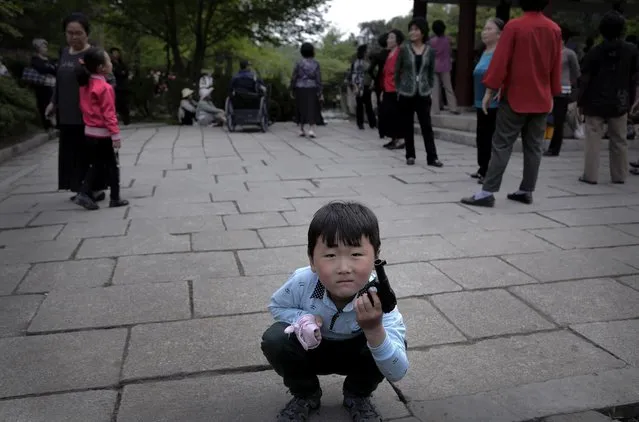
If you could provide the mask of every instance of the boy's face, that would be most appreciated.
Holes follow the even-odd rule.
[[[316,273],[324,286],[330,293],[332,298],[336,300],[349,301],[361,290],[368,281],[374,268],[375,252],[373,247],[368,239],[363,235],[359,246],[353,247],[340,243],[335,247],[329,248],[322,237],[318,239],[312,256],[309,257],[312,270]]]

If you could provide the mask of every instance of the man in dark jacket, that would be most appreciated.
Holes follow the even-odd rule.
[[[628,114],[632,114],[639,108],[637,90],[639,79],[639,52],[636,46],[626,42],[621,38],[625,25],[625,20],[621,14],[615,11],[610,11],[604,15],[600,23],[599,30],[604,39],[600,44],[592,48],[583,60],[578,105],[580,111],[586,118],[586,134],[584,171],[579,180],[593,185],[598,182],[601,139],[604,133],[604,124],[607,123],[608,127],[610,158],[610,175],[613,183],[625,183],[628,171],[628,158],[626,137]]]
[[[116,108],[122,119],[123,124],[127,126],[130,122],[129,99],[129,71],[121,56],[121,51],[117,48],[111,48],[110,52],[113,68],[113,74],[115,78]]]

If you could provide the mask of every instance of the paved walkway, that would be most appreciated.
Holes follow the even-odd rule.
[[[408,327],[411,367],[406,378],[396,385],[408,403],[404,404],[388,383],[383,384],[374,397],[385,418],[407,421],[514,421],[639,401],[639,177],[631,177],[625,186],[611,185],[602,167],[602,185],[592,186],[577,183],[582,155],[576,151],[543,161],[538,192],[531,207],[506,201],[504,193],[517,188],[522,162],[520,153],[514,156],[495,209],[469,209],[457,201],[478,188],[468,174],[476,169],[474,148],[439,142],[443,169],[426,168],[423,146],[416,166],[406,167],[401,152],[384,151],[374,131],[357,131],[352,124],[340,123],[318,129],[318,140],[299,139],[292,124],[277,124],[270,133],[227,133],[219,129],[165,127],[128,130],[121,154],[124,196],[132,202],[130,208],[83,211],[69,201],[70,194],[57,192],[56,142],[0,165],[0,408],[0,421],[63,422],[266,421],[288,400],[284,386],[267,366],[259,348],[260,335],[272,320],[265,309],[270,295],[294,268],[305,265],[305,231],[314,211],[331,198],[357,199],[373,207],[381,221],[382,251]],[[324,407],[313,420],[346,421],[340,405],[340,377],[323,377]]]

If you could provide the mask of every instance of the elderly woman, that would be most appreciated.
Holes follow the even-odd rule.
[[[34,39],[32,43],[35,53],[31,60],[31,67],[41,75],[45,77],[42,80],[43,84],[34,85],[34,89],[36,97],[37,106],[44,129],[51,133],[52,125],[45,112],[48,105],[53,95],[53,88],[55,85],[56,66],[49,60],[48,54],[48,44],[46,40],[42,39]]]
[[[217,124],[223,124],[226,122],[225,111],[216,107],[215,106],[211,97],[213,90],[212,88],[200,90],[201,97],[196,108],[196,119],[201,126],[207,126]]]
[[[396,65],[395,78],[395,83],[399,97],[399,107],[402,115],[407,165],[414,165],[416,157],[414,139],[414,114],[417,114],[425,146],[427,157],[427,165],[441,168],[443,164],[439,161],[436,149],[430,114],[432,102],[431,98],[435,74],[435,50],[425,43],[428,32],[428,25],[425,19],[416,16],[409,23],[409,41],[400,47]]]
[[[79,192],[88,164],[85,153],[85,129],[79,103],[79,87],[76,74],[76,70],[90,46],[88,39],[90,28],[89,22],[85,14],[75,13],[64,19],[62,27],[66,35],[67,47],[62,49],[56,75],[56,84],[51,101],[46,110],[47,116],[56,109],[59,133],[58,184],[59,190],[70,190],[74,192]],[[106,188],[105,177],[101,175],[95,179],[92,187],[93,199],[99,201],[105,198],[104,192],[97,192]],[[70,199],[75,200],[75,195]]]
[[[315,138],[314,128],[318,121],[320,102],[323,99],[322,94],[322,86],[320,64],[314,59],[315,51],[313,45],[309,43],[303,43],[300,51],[303,59],[298,61],[293,71],[290,86],[293,95],[296,101],[297,111],[299,118],[298,124],[300,125],[300,136],[306,136],[304,126],[309,124],[310,128],[308,133],[308,137]]]

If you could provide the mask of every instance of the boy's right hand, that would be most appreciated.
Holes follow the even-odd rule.
[[[320,328],[322,325],[322,321],[321,317],[307,314],[300,317],[297,321],[286,328],[285,333],[290,334],[295,333],[298,340],[304,349],[307,350],[313,349],[319,346],[322,338]]]

